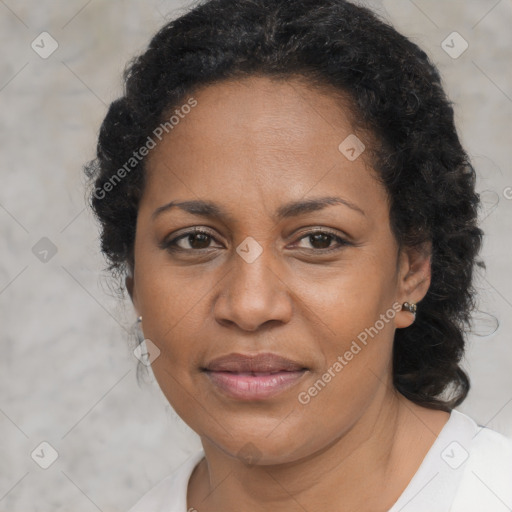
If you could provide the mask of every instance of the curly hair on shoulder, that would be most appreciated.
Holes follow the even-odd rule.
[[[443,89],[439,72],[424,51],[367,8],[342,0],[207,0],[162,27],[153,37],[145,51],[130,62],[124,73],[124,95],[111,103],[99,133],[96,158],[85,165],[84,170],[91,183],[90,204],[101,226],[101,249],[109,262],[108,270],[117,278],[134,269],[133,255],[138,204],[144,189],[144,158],[114,183],[113,179],[157,126],[197,88],[222,80],[261,75],[282,79],[299,76],[312,85],[324,85],[349,97],[354,118],[376,138],[372,151],[372,164],[390,197],[390,220],[393,232],[400,246],[414,246],[430,241],[432,245],[431,264],[431,285],[418,310],[415,321],[410,327],[396,330],[393,353],[393,381],[397,391],[421,406],[449,411],[465,399],[469,390],[469,379],[460,365],[464,352],[466,331],[475,305],[473,279],[475,264],[485,267],[477,258],[484,232],[477,226],[479,197],[475,190],[475,172],[456,132],[453,108]]]

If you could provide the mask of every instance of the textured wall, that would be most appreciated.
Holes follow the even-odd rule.
[[[140,387],[136,379],[136,360],[131,352],[133,314],[129,302],[117,300],[101,270],[104,264],[99,254],[97,227],[85,206],[81,165],[93,156],[96,134],[109,103],[120,94],[122,68],[130,57],[144,48],[150,37],[166,20],[184,11],[186,3],[157,0],[77,0],[69,1],[1,0],[0,5],[0,108],[1,113],[0,262],[0,511],[125,511],[135,500],[200,446],[197,436],[176,417],[150,376]],[[482,226],[486,233],[483,255],[489,269],[479,277],[480,310],[465,362],[474,386],[460,410],[512,437],[512,273],[510,267],[512,216],[512,189],[510,120],[512,115],[512,6],[509,0],[464,0],[446,2],[421,0],[386,0],[370,4],[428,52],[441,69],[450,98],[456,103],[457,127],[479,173],[478,189],[483,197]],[[37,465],[51,462],[51,448],[39,443],[47,442],[58,452],[58,459],[46,470]],[[496,331],[491,314],[501,323]]]

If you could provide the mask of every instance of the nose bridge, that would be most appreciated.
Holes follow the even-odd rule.
[[[236,249],[236,254],[233,255],[233,273],[230,286],[234,286],[234,291],[237,292],[239,287],[243,291],[245,295],[253,296],[261,301],[267,300],[276,294],[280,289],[280,281],[276,278],[275,261],[275,256],[270,241],[266,244],[251,237],[247,237]],[[243,296],[238,298],[243,300]]]

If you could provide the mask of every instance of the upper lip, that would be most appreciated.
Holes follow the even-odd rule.
[[[297,371],[306,369],[303,365],[278,355],[270,353],[263,353],[252,355],[247,355],[236,353],[232,353],[227,355],[216,358],[209,362],[203,369],[209,371],[240,372],[268,372],[291,371]]]

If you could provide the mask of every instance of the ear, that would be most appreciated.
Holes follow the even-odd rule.
[[[412,247],[402,247],[399,254],[398,263],[399,269],[398,273],[397,294],[397,300],[401,305],[405,302],[414,303],[420,302],[426,294],[430,286],[431,278],[431,256],[432,250],[431,241]],[[397,328],[404,328],[410,326],[414,321],[414,314],[404,310],[398,312],[396,316],[395,324]],[[420,303],[417,308],[421,308]]]

